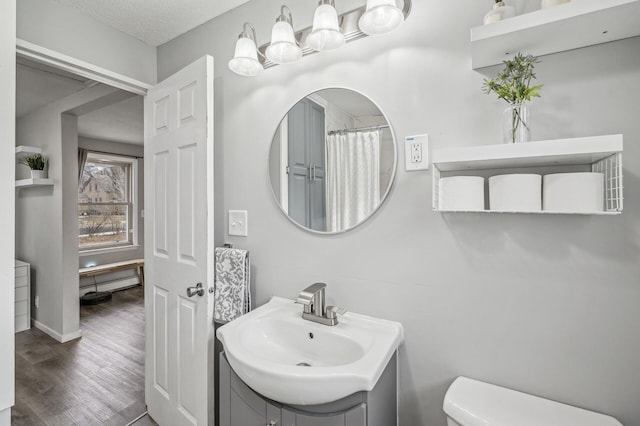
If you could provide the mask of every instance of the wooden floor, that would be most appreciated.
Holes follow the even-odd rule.
[[[147,410],[144,403],[144,311],[143,288],[138,287],[114,293],[112,301],[95,306],[81,306],[80,321],[83,338],[61,344],[35,328],[16,334],[16,404],[12,411],[12,426],[68,425],[105,425],[124,426]],[[136,423],[136,425],[156,425],[154,421],[147,416]]]

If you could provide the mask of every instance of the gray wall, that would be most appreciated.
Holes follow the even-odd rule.
[[[14,403],[14,303],[15,299],[14,268],[14,247],[15,209],[12,201],[15,195],[15,147],[13,142],[15,138],[15,55],[14,51],[15,39],[15,0],[0,1],[0,14],[2,25],[0,25],[0,97],[4,105],[0,109],[0,196],[5,202],[0,213],[0,295],[0,365],[0,426],[9,426],[11,422],[10,415],[10,408]]]
[[[109,103],[114,94],[121,96],[117,89],[99,85],[79,92],[45,106],[16,121],[16,145],[40,146],[49,159],[49,176],[54,182],[53,187],[40,187],[20,189],[16,193],[16,229],[15,248],[17,257],[32,264],[32,297],[39,296],[40,307],[32,310],[32,317],[40,324],[64,338],[76,336],[79,330],[77,218],[77,117],[73,115],[76,107],[88,105],[98,109],[103,106],[102,102]]]
[[[491,2],[466,1],[454,8],[449,2],[414,1],[411,17],[396,33],[356,41],[337,51],[312,55],[295,64],[273,68],[254,79],[234,75],[226,68],[243,21],[253,22],[263,43],[279,10],[280,2],[265,0],[248,3],[158,48],[159,80],[208,52],[215,57],[216,173],[217,212],[218,240],[251,250],[258,305],[275,295],[294,298],[303,287],[318,280],[328,283],[328,302],[352,311],[399,321],[405,325],[406,339],[400,351],[400,421],[403,426],[446,424],[441,408],[445,391],[456,376],[463,375],[617,416],[626,426],[640,426],[640,261],[640,124],[637,103],[640,98],[640,38],[631,39],[544,57],[537,68],[543,98],[532,103],[534,137],[538,139],[624,133],[625,213],[615,217],[467,214],[442,214],[431,211],[431,172],[399,172],[387,203],[367,223],[344,235],[325,237],[302,231],[283,216],[271,193],[268,175],[268,154],[273,133],[285,112],[303,95],[327,87],[349,87],[366,94],[382,108],[394,127],[399,142],[406,136],[428,132],[433,148],[501,143],[500,117],[505,105],[481,92],[482,79],[497,72],[498,67],[474,72],[470,66],[469,28],[480,23]],[[248,238],[228,237],[224,230],[227,209],[248,209],[251,223]],[[294,2],[290,5],[298,28],[309,25],[314,2]]]
[[[20,0],[17,4],[17,38],[106,69],[146,83],[152,84],[156,82],[156,49],[135,38],[84,15],[79,11],[51,0]]]

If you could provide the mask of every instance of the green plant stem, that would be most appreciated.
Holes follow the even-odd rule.
[[[513,107],[512,112],[512,126],[511,130],[512,136],[512,143],[516,143],[516,138],[517,122],[520,118],[519,119],[518,109],[517,107]]]
[[[516,135],[518,128],[521,124],[525,129],[529,130],[527,123],[523,120],[521,114],[521,109],[525,106],[521,105],[512,105],[512,126],[511,130],[512,136],[512,143],[516,143]]]

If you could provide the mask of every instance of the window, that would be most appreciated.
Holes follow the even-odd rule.
[[[137,244],[136,188],[137,162],[136,158],[94,153],[89,153],[83,169],[83,173],[78,189],[78,241],[80,251],[116,247],[131,246]]]

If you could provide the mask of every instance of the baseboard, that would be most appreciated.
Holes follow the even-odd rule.
[[[131,287],[140,284],[140,281],[138,277],[131,277],[127,278],[117,280],[108,281],[101,283],[97,283],[98,291],[106,291],[110,292],[119,290]],[[96,286],[87,284],[80,288],[79,294],[82,296],[88,292],[92,291],[96,291]]]
[[[36,328],[53,338],[61,343],[65,343],[72,340],[82,337],[82,331],[79,329],[71,333],[68,333],[63,335],[36,320],[32,319],[32,325]]]

